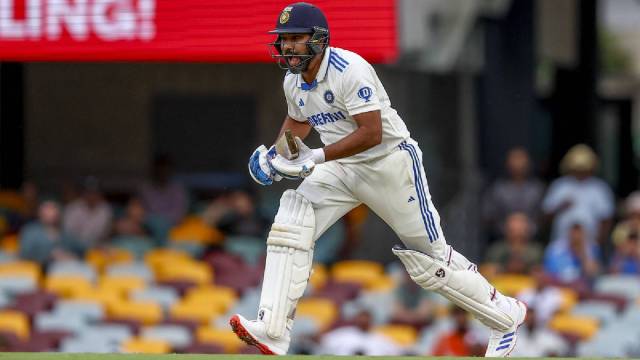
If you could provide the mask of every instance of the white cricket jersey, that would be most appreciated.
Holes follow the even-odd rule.
[[[301,74],[293,74],[289,72],[285,75],[283,86],[288,105],[288,115],[293,119],[300,122],[307,122],[318,132],[323,143],[327,145],[335,143],[355,131],[358,127],[352,116],[366,112],[380,110],[382,121],[382,142],[374,147],[353,156],[337,160],[344,163],[352,163],[374,159],[387,154],[410,136],[405,124],[391,105],[389,98],[373,67],[357,53],[330,46],[325,52],[321,65],[315,80],[310,84],[306,84]]]

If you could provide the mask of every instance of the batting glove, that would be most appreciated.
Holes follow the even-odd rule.
[[[255,150],[250,158],[248,166],[249,172],[254,181],[263,186],[271,185],[274,180],[279,182],[282,178],[275,173],[270,165],[270,161],[276,156],[275,147],[273,146],[268,150],[263,144]]]
[[[290,160],[279,154],[275,155],[277,156],[269,162],[274,172],[284,178],[296,180],[309,176],[313,171],[316,165],[325,162],[325,156],[323,148],[311,149],[306,145],[302,141],[299,137],[294,137],[299,149],[299,154],[296,159]]]

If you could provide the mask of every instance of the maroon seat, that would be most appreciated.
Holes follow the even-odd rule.
[[[253,287],[257,285],[255,278],[251,273],[247,273],[243,270],[232,273],[216,273],[215,279],[214,281],[216,285],[222,286],[229,287],[233,289],[239,294],[243,294],[246,289]]]
[[[204,261],[208,263],[212,267],[216,273],[234,273],[239,271],[250,267],[242,258],[237,255],[220,251],[210,253],[205,256]]]
[[[200,325],[197,321],[185,319],[179,319],[168,317],[170,318],[163,319],[162,324],[171,325],[177,325],[182,326],[186,328],[191,332],[195,332]]]
[[[586,300],[600,302],[608,303],[616,307],[616,312],[620,313],[624,311],[626,307],[628,302],[627,298],[620,296],[612,294],[596,293],[590,293],[583,296],[582,300]]]
[[[0,352],[5,351],[14,351],[13,349],[23,341],[15,334],[10,332],[1,331],[0,334]]]
[[[31,338],[26,341],[17,343],[10,351],[17,352],[45,352],[57,350],[48,339],[44,338]]]
[[[321,289],[313,294],[314,297],[318,297],[330,299],[340,305],[347,301],[354,299],[358,296],[360,291],[360,287],[358,284],[342,282],[328,282],[326,286]]]
[[[197,354],[224,354],[224,348],[219,345],[208,343],[195,343],[191,344],[182,350],[184,353]]]
[[[30,339],[37,339],[41,341],[49,343],[52,349],[57,349],[59,346],[61,341],[65,338],[73,335],[71,332],[62,330],[44,330],[38,331],[36,330],[31,333]]]
[[[36,313],[47,311],[52,309],[53,305],[57,300],[57,296],[53,294],[41,291],[34,291],[36,292],[25,293],[17,295],[9,309],[20,311],[32,318]]]

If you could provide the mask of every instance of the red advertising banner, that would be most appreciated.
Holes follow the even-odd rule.
[[[220,62],[259,62],[270,61],[266,44],[274,39],[266,32],[274,27],[281,10],[292,1],[273,0],[42,0],[0,0],[0,60],[5,61],[197,61]],[[356,51],[372,62],[393,62],[397,56],[397,41],[395,0],[308,0],[322,9],[328,18],[332,45]]]

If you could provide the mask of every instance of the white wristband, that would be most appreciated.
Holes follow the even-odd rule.
[[[312,157],[311,157],[315,164],[320,164],[325,162],[325,153],[323,149],[324,148],[315,148],[317,149],[312,149]]]

